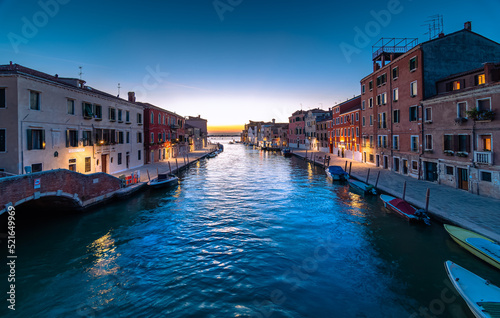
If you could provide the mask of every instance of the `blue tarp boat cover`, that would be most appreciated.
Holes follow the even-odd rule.
[[[330,174],[334,175],[332,174],[339,175],[344,175],[345,173],[343,169],[341,168],[343,167],[337,166],[330,166],[328,169],[330,173]]]

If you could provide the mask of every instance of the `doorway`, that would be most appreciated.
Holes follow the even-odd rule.
[[[458,188],[463,190],[467,190],[468,192],[468,173],[467,169],[459,168],[457,168],[458,184]]]
[[[388,158],[389,157],[385,156],[384,155],[383,164],[384,169],[388,169]]]
[[[126,167],[128,170],[129,167],[130,157],[128,153],[126,156]]]
[[[380,156],[378,155],[376,155],[376,167],[379,167],[380,165]]]
[[[437,168],[437,163],[427,162],[425,162],[425,179],[428,181],[433,181],[431,182],[437,181],[438,177]]]
[[[108,155],[106,154],[102,154],[101,157],[102,172],[107,173],[108,173],[108,168],[107,159]]]
[[[408,161],[405,159],[403,159],[403,174],[406,175],[408,174]]]

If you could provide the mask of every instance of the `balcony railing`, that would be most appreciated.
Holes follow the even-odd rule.
[[[485,164],[492,165],[493,163],[493,152],[487,152],[489,151],[483,152],[479,152],[475,151],[474,154],[474,161],[477,163],[481,164]]]

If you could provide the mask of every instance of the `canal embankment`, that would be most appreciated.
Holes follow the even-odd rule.
[[[428,211],[432,217],[444,223],[453,224],[477,232],[500,243],[500,200],[481,196],[432,182],[420,180],[393,172],[392,171],[346,158],[342,158],[332,154],[307,150],[307,159],[323,167],[325,156],[330,158],[329,164],[340,166],[351,170],[351,176],[362,181],[366,181],[368,175],[368,183],[372,185],[377,184],[377,189],[396,197],[402,197],[403,187],[406,181],[406,191],[405,200],[420,208],[425,208],[427,188],[431,190]],[[306,149],[292,149],[294,155],[301,158],[306,159]]]

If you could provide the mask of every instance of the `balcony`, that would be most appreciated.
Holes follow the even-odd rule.
[[[171,128],[172,129],[179,129],[180,127],[181,126],[174,124],[176,125],[172,125],[170,126]]]
[[[493,163],[493,152],[485,151],[486,152],[481,152],[475,151],[474,154],[474,161],[479,164],[483,164],[492,165]]]

